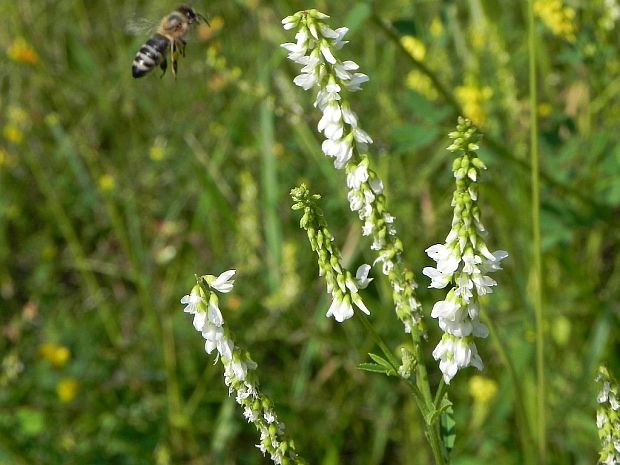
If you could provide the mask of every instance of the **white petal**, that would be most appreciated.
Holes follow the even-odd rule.
[[[356,272],[356,281],[360,289],[365,289],[368,285],[374,278],[368,278],[369,273],[372,267],[368,264],[364,264],[359,266]]]
[[[234,279],[232,279],[236,272],[236,270],[232,269],[234,270],[229,270],[224,272],[217,277],[211,284],[210,282],[210,287],[218,291],[223,293],[227,293],[231,291],[234,283]]]

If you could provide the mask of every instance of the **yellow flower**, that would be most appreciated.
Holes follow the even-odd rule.
[[[423,42],[413,36],[407,35],[409,36],[404,36],[400,39],[403,46],[406,50],[412,57],[418,61],[423,61],[425,57],[426,53],[426,48]]]
[[[39,348],[39,352],[42,357],[56,367],[61,367],[65,365],[69,360],[71,355],[69,350],[67,347],[51,342],[42,344]]]
[[[574,9],[569,6],[565,6],[561,0],[536,0],[534,4],[534,9],[535,13],[541,20],[552,32],[556,36],[561,37],[569,42],[575,42],[576,38],[576,28],[574,21],[576,14]]]
[[[65,403],[69,403],[74,399],[77,394],[79,387],[77,380],[73,378],[64,378],[57,384],[56,389],[57,395],[61,402]]]
[[[491,88],[487,86],[481,87],[473,85],[464,85],[456,87],[455,94],[457,99],[461,104],[463,109],[464,115],[473,121],[477,125],[482,126],[486,122],[487,116],[484,107],[487,100],[489,100],[493,93]]]
[[[552,107],[549,103],[543,102],[538,105],[538,115],[543,118],[549,116],[552,112],[553,108]]]
[[[493,380],[479,375],[473,375],[469,381],[469,390],[470,394],[474,399],[475,403],[484,405],[487,404],[493,400],[497,393],[498,389],[497,383]]]
[[[433,101],[438,98],[438,94],[429,77],[417,70],[412,70],[407,76],[405,81],[408,88],[414,90],[419,93],[425,97],[429,100]]]
[[[437,17],[434,17],[431,23],[430,28],[431,35],[436,38],[437,38],[442,35],[444,30],[442,22],[440,18],[441,17],[435,16]]]
[[[10,123],[5,125],[3,129],[3,135],[5,139],[14,144],[19,144],[23,141],[24,135],[20,128],[14,123]]]
[[[105,192],[108,192],[113,191],[116,185],[116,182],[113,176],[109,174],[105,174],[101,176],[100,176],[98,180],[98,184],[100,189]]]
[[[164,159],[166,154],[166,149],[167,141],[163,137],[159,136],[155,138],[153,144],[149,150],[149,155],[152,161],[160,161]]]
[[[12,60],[19,63],[24,63],[34,65],[38,63],[39,59],[38,55],[31,45],[22,37],[16,37],[7,49],[7,56]]]

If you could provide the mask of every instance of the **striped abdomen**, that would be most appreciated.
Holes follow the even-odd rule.
[[[132,74],[135,79],[143,76],[152,71],[155,67],[160,66],[165,71],[167,65],[166,54],[170,46],[170,41],[164,36],[160,34],[154,34],[140,49],[133,60],[132,67]]]

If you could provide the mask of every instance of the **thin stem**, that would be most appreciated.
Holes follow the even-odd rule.
[[[404,380],[410,388],[425,421],[426,435],[432,450],[433,455],[436,465],[445,465],[442,443],[436,421],[431,419],[434,408],[430,395],[430,389],[426,375],[426,369],[423,363],[417,365],[416,374],[416,379],[421,373],[424,377],[424,383],[417,379],[415,384],[408,380]],[[380,336],[368,321],[365,315],[356,310],[355,314],[381,350],[393,369],[398,372],[399,362]],[[419,350],[420,344],[413,344],[416,351],[416,357],[420,355]]]
[[[528,0],[528,44],[529,66],[529,83],[530,145],[531,189],[532,201],[531,205],[533,246],[532,293],[535,314],[536,330],[536,356],[537,378],[537,420],[538,454],[539,464],[544,465],[546,461],[545,373],[544,368],[544,323],[542,285],[542,260],[540,226],[540,178],[539,167],[537,109],[536,49],[536,42],[534,12],[534,0]]]
[[[446,392],[447,385],[442,377],[435,396],[434,403],[435,409],[438,409],[444,396]]]

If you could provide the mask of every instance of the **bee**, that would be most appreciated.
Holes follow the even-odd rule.
[[[196,12],[189,6],[181,5],[161,20],[155,34],[150,37],[137,53],[132,64],[132,74],[134,78],[139,78],[149,73],[158,66],[162,69],[162,78],[167,68],[167,55],[169,54],[173,74],[176,80],[178,56],[185,56],[186,43],[184,38],[193,27],[202,21],[209,25],[207,18]]]

